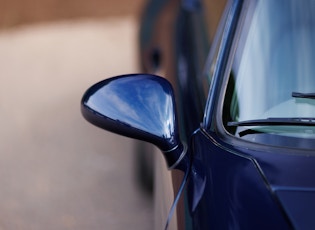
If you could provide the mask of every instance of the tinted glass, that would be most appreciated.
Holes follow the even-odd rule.
[[[229,126],[228,121],[244,121],[271,118],[315,118],[315,101],[312,96],[315,91],[315,1],[309,0],[264,0],[262,1],[249,1],[248,9],[242,27],[225,96],[223,112],[223,121],[226,129],[231,133],[241,137],[240,133],[250,127]],[[257,142],[258,133],[280,136],[303,138],[315,138],[313,126],[297,125],[250,125],[251,131],[243,137]],[[278,141],[276,145],[287,145],[287,141]],[[256,134],[255,138],[250,136]]]
[[[226,21],[226,15],[224,12],[226,5],[227,0],[205,0],[201,2],[203,2],[205,8],[205,12],[206,23],[208,31],[209,43],[211,44],[211,48],[209,54],[207,63],[205,69],[205,74],[203,77],[202,82],[203,90],[207,96],[209,89],[211,81],[213,76],[219,50],[220,42],[222,38],[223,31],[224,25]]]

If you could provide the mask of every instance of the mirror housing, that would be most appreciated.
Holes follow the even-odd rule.
[[[125,136],[152,143],[158,147],[162,152],[166,160],[169,169],[178,169],[185,170],[186,166],[183,162],[187,149],[181,142],[179,136],[174,92],[170,83],[165,79],[154,75],[144,74],[133,74],[119,76],[104,80],[94,85],[87,90],[84,95],[81,102],[81,112],[85,119],[91,123],[103,129]]]

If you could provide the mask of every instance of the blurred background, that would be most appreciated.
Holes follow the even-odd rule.
[[[125,0],[91,0],[87,1],[83,0],[0,0],[0,23],[2,28],[13,27],[11,26],[22,25],[33,23],[65,20],[83,18],[92,18],[105,19],[111,17],[123,17],[130,16],[138,18],[145,0],[133,0],[132,2]]]
[[[122,0],[0,0],[0,110],[1,114],[0,125],[0,229],[151,229],[153,224],[152,198],[140,190],[135,182],[134,167],[134,155],[129,153],[135,148],[132,140],[106,132],[92,126],[83,119],[80,113],[80,100],[85,90],[94,83],[108,77],[126,73],[138,72],[137,49],[138,20],[144,0]]]

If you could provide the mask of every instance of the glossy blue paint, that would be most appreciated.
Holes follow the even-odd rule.
[[[193,215],[193,228],[198,229],[291,229],[291,224],[281,206],[273,193],[270,189],[267,182],[261,172],[259,166],[253,157],[247,154],[247,149],[242,150],[233,148],[233,146],[229,146],[218,138],[215,133],[210,134],[199,130],[194,136],[193,140],[194,158],[202,162],[206,172],[207,181],[205,191],[203,197]]]
[[[196,159],[203,163],[203,167],[207,168],[207,182],[204,195],[196,211],[193,215],[195,229],[203,229],[207,226],[211,226],[215,229],[235,228],[244,229],[309,229],[309,227],[315,225],[313,208],[315,204],[315,182],[314,178],[315,170],[315,156],[313,151],[300,151],[296,149],[273,148],[269,146],[260,145],[255,147],[249,143],[235,143],[232,139],[223,141],[216,133],[200,131],[193,138],[194,155]]]
[[[81,112],[86,119],[93,124],[99,127],[118,134],[149,142],[159,147],[164,154],[169,168],[179,168],[183,167],[183,171],[186,171],[187,163],[179,164],[179,163],[185,155],[186,151],[179,137],[176,113],[176,107],[171,84],[163,78],[157,76],[145,74],[130,74],[116,77],[104,80],[94,85],[87,90],[82,99],[81,106]]]
[[[313,151],[303,151],[296,149],[274,148],[269,146],[265,146],[255,151],[251,150],[247,150],[246,153],[254,157],[259,165],[261,170],[261,174],[263,174],[272,192],[273,193],[291,222],[295,229],[309,229],[310,226],[315,226],[315,216],[313,210],[315,206],[315,180],[313,175],[315,175],[315,155]],[[249,149],[244,146],[243,149]]]

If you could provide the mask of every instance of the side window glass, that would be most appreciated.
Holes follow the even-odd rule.
[[[207,24],[208,29],[208,33],[210,40],[211,44],[213,42],[215,35],[217,31],[218,26],[226,5],[227,0],[202,0],[205,11],[206,22]]]
[[[187,61],[189,63],[190,77],[190,84],[195,92],[197,106],[196,107],[198,111],[198,115],[201,119],[203,116],[204,110],[208,96],[208,90],[210,83],[205,75],[205,67],[207,63],[209,55],[209,50],[214,43],[217,29],[226,4],[227,0],[198,0],[194,2],[199,2],[201,7],[197,7],[191,10],[185,9],[185,20],[186,24],[184,31],[185,31],[187,47],[183,50],[188,50]]]
[[[205,0],[204,3],[205,10],[209,13],[206,18],[207,22],[208,30],[210,41],[211,46],[210,51],[206,65],[204,71],[202,82],[203,90],[206,95],[208,94],[213,75],[215,70],[218,54],[223,33],[224,25],[226,21],[226,17],[227,13],[224,10],[227,0],[213,0],[207,1]]]

